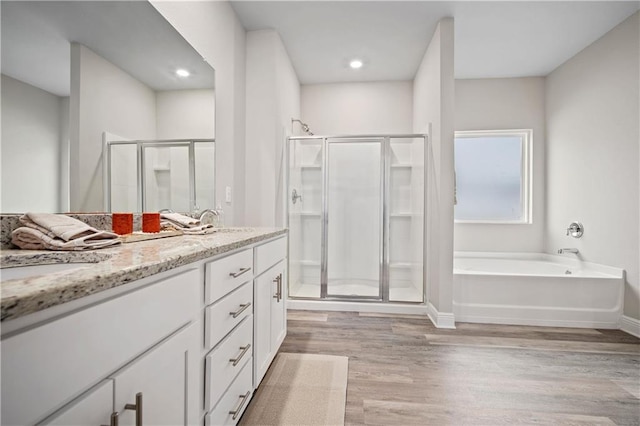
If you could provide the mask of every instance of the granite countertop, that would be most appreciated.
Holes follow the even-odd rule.
[[[67,252],[20,250],[0,250],[0,264],[3,268],[39,264],[91,262],[93,264],[74,269],[20,279],[7,280],[0,283],[1,294],[0,299],[1,314],[0,321],[10,320],[54,306],[126,284],[130,282],[224,253],[286,233],[286,229],[266,228],[227,228],[213,234],[197,236],[181,236],[124,244],[110,248],[79,252]]]

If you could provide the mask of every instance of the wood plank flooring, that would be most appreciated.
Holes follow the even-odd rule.
[[[281,348],[282,352],[344,355],[349,357],[349,369],[345,425],[519,425],[523,424],[550,425],[640,425],[640,340],[621,331],[472,324],[457,324],[457,330],[437,330],[426,317],[417,316],[343,312],[289,311],[288,334]]]

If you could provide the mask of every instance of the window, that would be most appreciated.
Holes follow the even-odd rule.
[[[530,150],[532,130],[498,130],[496,131],[461,131],[455,133],[456,207],[455,205],[455,222],[494,223],[531,223],[530,206]]]

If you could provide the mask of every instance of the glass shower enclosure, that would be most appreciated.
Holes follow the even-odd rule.
[[[334,137],[308,136],[290,137],[287,142],[288,180],[289,276],[289,297],[293,299],[316,299],[385,302],[423,303],[424,299],[424,221],[425,155],[426,135],[381,135]]]
[[[158,211],[168,209],[178,212],[197,212],[207,208],[211,209],[215,208],[215,141],[211,139],[165,140],[118,140],[110,141],[105,138],[103,147],[104,199],[106,211],[141,212]]]

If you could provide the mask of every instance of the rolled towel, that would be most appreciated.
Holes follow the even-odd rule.
[[[76,219],[67,216],[44,213],[28,213],[18,218],[23,225],[12,232],[12,243],[21,248],[26,249],[76,250],[84,250],[101,248],[121,244],[117,235],[111,232],[98,230]]]
[[[195,227],[200,226],[200,221],[191,217],[177,213],[161,213],[161,218],[169,221],[178,227],[182,229]]]

